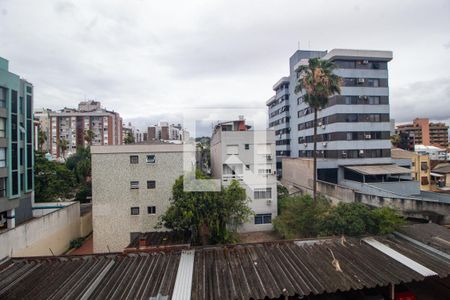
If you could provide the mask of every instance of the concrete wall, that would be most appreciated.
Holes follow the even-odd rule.
[[[92,233],[93,229],[92,220],[92,212],[89,212],[81,216],[80,217],[80,237],[85,237]]]
[[[183,159],[182,146],[166,145],[159,147],[151,145],[130,145],[126,146],[113,146],[95,147],[92,156],[92,181],[93,193],[92,203],[93,225],[93,238],[94,252],[122,251],[130,242],[130,232],[145,232],[156,231],[155,226],[158,221],[158,217],[166,211],[169,206],[172,195],[172,187],[176,179],[183,174]],[[156,163],[146,163],[146,154],[155,154]],[[130,164],[130,155],[139,155],[139,164]],[[153,189],[147,189],[147,180],[155,180],[157,186]],[[126,149],[127,153],[106,153],[110,149]],[[139,189],[130,189],[130,181],[139,181]],[[148,214],[147,206],[156,206],[156,214]],[[156,152],[160,147],[165,147],[169,151],[174,148],[177,152]],[[131,215],[131,207],[139,207],[139,215]]]
[[[63,208],[38,218],[35,218],[16,227],[0,234],[0,259],[11,255],[16,257],[23,256],[62,255],[69,247],[70,241],[80,236],[80,207],[77,201]]]

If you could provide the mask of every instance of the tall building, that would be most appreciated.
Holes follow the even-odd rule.
[[[414,151],[414,146],[416,145],[435,146],[443,148],[448,148],[448,126],[444,123],[440,122],[436,123],[430,122],[428,118],[417,118],[413,120],[413,123],[398,125],[396,129],[398,134],[400,135],[400,146],[405,149]]]
[[[392,51],[358,50],[334,49],[329,52],[325,51],[309,51],[297,50],[290,59],[289,67],[290,71],[289,77],[283,77],[272,87],[277,94],[267,102],[269,113],[269,128],[274,129],[276,135],[277,167],[278,171],[282,167],[280,163],[282,157],[312,157],[313,151],[313,112],[303,100],[303,95],[297,95],[294,91],[298,79],[296,71],[300,65],[307,64],[309,58],[317,57],[332,61],[337,67],[335,73],[343,78],[341,94],[330,97],[328,106],[318,112],[318,178],[322,180],[337,183],[344,178],[344,172],[350,172],[342,167],[348,165],[391,164],[390,149],[391,149],[390,134],[388,68],[388,63],[392,58]]]
[[[87,130],[91,130],[94,135],[91,145],[117,145],[122,144],[122,120],[120,116],[117,112],[107,110],[101,107],[101,103],[97,101],[85,101],[79,103],[78,109],[65,108],[60,111],[54,111],[44,110],[43,114],[39,114],[41,124],[48,123],[48,127],[41,129],[48,132],[47,140],[48,146],[48,150],[55,158],[63,157],[60,145],[61,140],[66,140],[68,144],[64,154],[65,158],[76,152],[77,147],[81,146],[86,147],[88,143],[85,138]],[[47,117],[49,121],[42,121],[46,119]]]
[[[183,166],[193,166],[194,152],[194,147],[189,151],[188,145],[179,145],[167,144],[149,144],[110,146],[95,146],[91,147],[92,161],[92,191],[94,246],[94,252],[122,251],[139,233],[154,231],[160,215],[164,213],[170,204],[172,193],[172,187],[176,179],[183,174]],[[184,155],[191,153],[192,161],[188,161]]]
[[[167,122],[158,122],[160,123],[148,127],[147,132],[147,140],[150,141],[158,140],[167,141],[175,141],[188,142],[190,138],[189,132],[184,128],[183,128],[181,124],[170,124]]]
[[[9,72],[9,61],[0,57],[0,228],[14,228],[16,223],[20,223],[32,217],[33,187],[34,189],[34,145],[33,102],[33,85],[17,75],[13,73]]]
[[[275,153],[274,134],[273,130],[251,130],[251,127],[245,123],[245,119],[241,119],[217,124],[214,129],[211,140],[211,158],[212,176],[217,179],[221,179],[222,185],[227,186],[233,179],[238,181],[246,190],[247,195],[251,200],[249,205],[255,214],[253,219],[243,225],[238,229],[242,231],[260,231],[272,229],[272,221],[277,215],[277,189],[275,171]]]

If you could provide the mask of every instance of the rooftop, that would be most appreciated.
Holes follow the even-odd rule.
[[[193,145],[185,144],[161,143],[151,143],[147,144],[137,144],[115,145],[91,146],[91,154],[102,154],[125,153],[147,153],[151,152],[153,153],[170,152],[174,152],[195,151],[195,147]]]
[[[220,246],[200,247],[152,252],[116,253],[94,255],[27,258],[13,258],[0,264],[0,298],[61,299],[77,299],[81,298],[102,299],[177,299],[180,294],[193,299],[251,299],[278,298],[282,296],[303,296],[387,286],[391,283],[396,284],[423,280],[428,277],[443,278],[450,274],[450,234],[448,229],[434,224],[420,224],[402,228],[399,232],[392,235],[362,238],[330,238],[310,240],[294,240]]]

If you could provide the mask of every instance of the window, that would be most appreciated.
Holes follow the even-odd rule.
[[[137,164],[139,163],[139,159],[138,155],[131,155],[130,158],[130,164]]]
[[[147,209],[148,214],[156,214],[156,207],[154,206],[148,206]]]
[[[248,164],[246,164],[245,167],[246,170],[250,170],[250,165]]]
[[[6,178],[0,178],[0,197],[6,197]]]
[[[237,155],[239,153],[238,149],[238,145],[227,145],[226,148],[226,154],[229,155]]]
[[[255,224],[270,224],[272,220],[271,221],[272,215],[270,214],[256,214],[255,217]]]
[[[139,189],[139,181],[130,181],[130,189]]]
[[[268,199],[272,198],[271,191],[272,191],[271,188],[256,188],[254,191],[254,199]]]
[[[421,170],[423,171],[427,171],[428,170],[428,166],[427,162],[421,162]]]
[[[0,137],[3,138],[5,137],[5,120],[4,118],[0,118]]]
[[[148,181],[147,182],[147,188],[150,189],[155,189],[156,185],[156,181],[152,180]]]
[[[258,174],[270,174],[272,173],[271,169],[258,169]]]
[[[139,215],[139,207],[131,207],[131,215]]]
[[[6,167],[6,149],[4,148],[0,148],[0,167]]]
[[[146,155],[146,163],[155,163],[156,161],[156,156],[153,154],[148,154],[150,155]]]
[[[6,105],[6,90],[0,87],[0,107],[5,107]]]
[[[249,150],[249,144],[245,144],[245,150]]]

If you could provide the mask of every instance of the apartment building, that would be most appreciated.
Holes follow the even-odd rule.
[[[414,151],[414,146],[416,145],[435,146],[443,148],[448,148],[448,127],[445,123],[439,122],[435,123],[431,122],[430,123],[428,118],[415,118],[412,123],[399,125],[395,128],[400,137],[400,147],[406,150]]]
[[[172,195],[172,187],[176,179],[183,174],[183,165],[188,169],[193,167],[194,147],[188,148],[189,145],[162,144],[142,144],[110,146],[95,146],[91,147],[92,159],[92,191],[94,246],[94,252],[122,251],[139,233],[154,231],[160,215],[164,213],[169,205]],[[185,158],[192,156],[192,161]]]
[[[420,154],[413,151],[408,151],[403,149],[395,148],[391,150],[391,155],[393,162],[401,166],[409,168],[412,170],[411,177],[414,180],[420,182],[420,191],[431,191],[431,169],[430,156],[427,154]]]
[[[414,145],[413,150],[417,153],[423,155],[429,155],[430,159],[433,161],[447,161],[449,156],[448,155],[447,149],[443,149],[435,146],[428,146],[420,144]]]
[[[247,125],[244,118],[237,120],[218,123],[214,129],[211,140],[211,158],[212,176],[217,179],[221,180],[223,186],[227,186],[233,179],[238,181],[245,189],[250,201],[249,205],[255,214],[249,221],[237,229],[240,231],[263,231],[272,229],[272,221],[277,215],[277,187],[275,171],[275,155],[274,130],[252,130],[251,126]]]
[[[392,58],[392,51],[334,49],[330,51],[310,51],[298,50],[291,56],[289,64],[289,76],[281,78],[273,87],[276,95],[267,101],[269,113],[269,128],[275,130],[276,140],[277,162],[283,157],[298,158],[296,157],[311,158],[313,153],[313,112],[303,100],[303,95],[294,92],[298,77],[296,71],[300,65],[308,63],[308,59],[316,57],[332,61],[338,67],[334,72],[343,79],[341,94],[330,97],[328,107],[319,111],[318,146],[318,179],[326,181],[336,183],[344,179],[346,173],[351,172],[344,167],[350,165],[391,164],[391,154],[389,106],[388,63]],[[277,169],[283,167],[279,163]]]
[[[6,229],[15,227],[15,225],[23,222],[32,217],[32,211],[34,180],[34,154],[33,93],[33,85],[19,76],[9,71],[9,61],[0,57],[0,229]]]
[[[189,141],[190,137],[189,132],[184,128],[183,128],[181,124],[170,124],[167,122],[157,122],[159,123],[148,127],[147,132],[147,140],[150,141],[158,140],[165,141],[176,141],[185,142]]]
[[[68,142],[68,147],[64,154],[65,157],[75,153],[78,146],[86,147],[88,143],[85,138],[87,130],[91,130],[94,135],[91,145],[117,145],[122,144],[122,119],[118,113],[101,107],[101,103],[97,101],[84,101],[80,102],[77,109],[69,108],[65,108],[59,111],[53,111],[49,110],[39,115],[41,124],[46,124],[43,120],[48,119],[48,127],[41,126],[47,133],[48,151],[53,157],[58,158],[63,156],[60,146],[60,141],[65,140]]]

